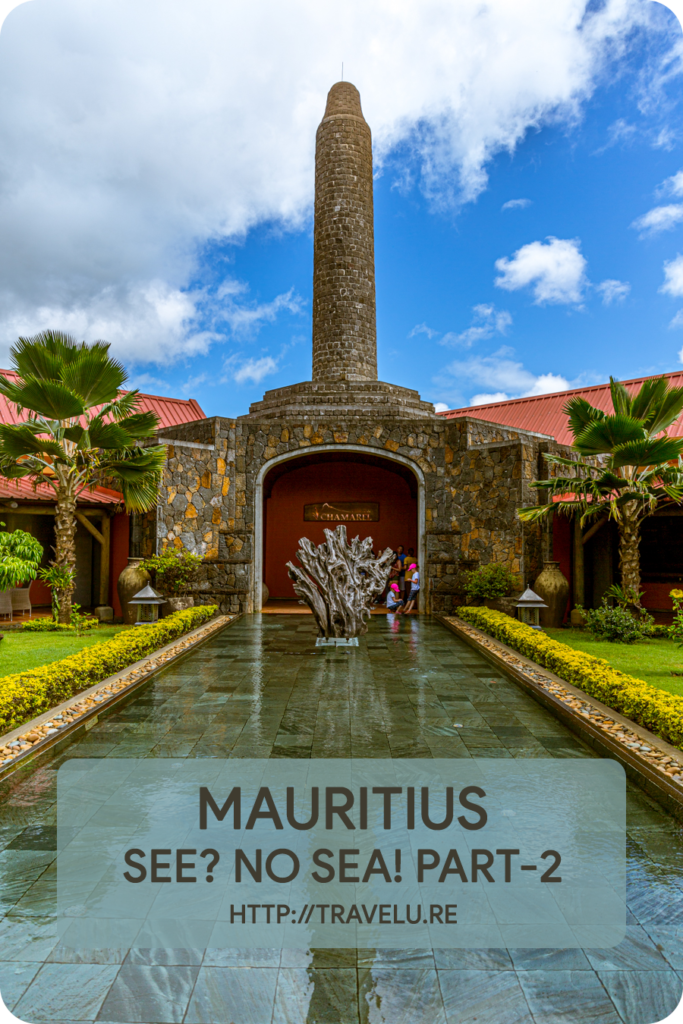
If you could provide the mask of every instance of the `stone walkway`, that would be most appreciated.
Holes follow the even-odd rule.
[[[627,940],[612,950],[283,951],[259,950],[238,951],[136,950],[78,955],[58,947],[54,936],[56,807],[56,769],[69,757],[502,757],[569,758],[594,756],[554,718],[439,624],[414,618],[375,617],[358,650],[316,650],[311,616],[244,617],[182,662],[159,674],[134,702],[99,722],[89,733],[58,756],[47,755],[11,776],[0,789],[0,990],[7,1006],[20,1018],[33,1024],[101,1021],[150,1024],[470,1024],[650,1024],[671,1014],[683,991],[683,829],[640,791],[630,787],[628,809],[629,875]]]

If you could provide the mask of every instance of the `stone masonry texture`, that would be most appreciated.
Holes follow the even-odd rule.
[[[363,381],[377,380],[373,200],[371,131],[363,117],[358,90],[349,82],[339,82],[329,91],[326,110],[316,136],[313,313],[313,381],[336,380]]]
[[[249,415],[236,420],[214,418],[163,430],[171,443],[158,509],[155,538],[147,538],[147,546],[159,550],[186,548],[204,556],[203,574],[196,596],[202,603],[217,601],[225,613],[252,609],[256,587],[255,558],[256,480],[261,469],[278,456],[313,451],[320,445],[353,445],[390,460],[394,454],[405,457],[423,472],[425,483],[426,564],[422,567],[427,613],[449,612],[463,601],[464,573],[480,564],[499,561],[508,565],[523,585],[533,581],[541,568],[541,528],[520,524],[515,509],[537,501],[530,484],[538,477],[542,451],[561,450],[551,439],[527,432],[488,424],[469,418],[447,420],[436,416],[412,420],[380,419],[369,408],[364,416],[259,421]]]

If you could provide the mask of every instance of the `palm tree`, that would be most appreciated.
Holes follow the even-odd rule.
[[[73,571],[75,566],[76,498],[83,490],[107,483],[121,490],[127,511],[144,512],[155,505],[166,454],[165,446],[138,447],[138,441],[154,436],[159,420],[152,412],[139,412],[139,392],[118,393],[128,376],[122,365],[109,356],[109,343],[79,344],[69,335],[49,330],[30,338],[21,338],[11,350],[12,367],[19,378],[15,381],[0,377],[0,392],[27,418],[12,425],[0,425],[0,474],[6,478],[33,477],[34,485],[47,484],[56,492],[54,566]],[[59,593],[59,622],[70,622],[72,583]]]
[[[520,509],[517,513],[524,522],[536,522],[556,511],[571,516],[579,516],[581,525],[592,519],[609,518],[616,521],[619,532],[619,560],[623,589],[632,607],[640,610],[640,531],[643,520],[664,505],[683,501],[683,437],[668,437],[666,432],[683,411],[683,388],[670,386],[666,377],[647,379],[636,394],[631,395],[622,383],[610,377],[613,413],[604,413],[579,396],[570,399],[564,407],[573,437],[572,449],[578,457],[568,458],[550,454],[543,455],[551,465],[571,470],[570,474],[536,482],[531,485],[561,499],[548,504]]]

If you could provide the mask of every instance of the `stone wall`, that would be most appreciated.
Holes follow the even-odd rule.
[[[447,612],[463,600],[463,572],[494,560],[508,564],[523,586],[535,579],[542,565],[542,528],[522,526],[515,514],[520,505],[537,503],[536,493],[529,486],[538,476],[541,451],[556,447],[551,438],[493,425],[467,417],[449,420],[438,417],[412,421],[378,420],[368,414],[366,419],[262,422],[248,416],[235,420],[218,418],[164,430],[163,435],[171,444],[157,514],[157,550],[186,548],[204,556],[204,573],[198,593],[202,600],[218,600],[224,610],[251,610],[255,589],[255,498],[257,479],[262,468],[277,457],[315,451],[317,446],[356,446],[371,454],[388,457],[399,454],[419,468],[424,479],[425,555],[422,576],[427,612]]]

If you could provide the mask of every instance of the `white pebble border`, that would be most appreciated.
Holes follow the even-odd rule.
[[[528,660],[517,657],[499,642],[460,619],[446,616],[444,620],[468,635],[480,646],[487,648],[498,658],[517,670],[574,712],[588,719],[592,725],[609,734],[610,739],[622,745],[631,753],[640,757],[669,781],[683,788],[683,750],[678,757],[656,748],[660,744],[677,753],[677,749],[653,736],[652,742],[648,742],[638,733],[616,718],[595,707],[593,703],[577,696],[549,673],[537,666],[531,667]],[[641,732],[648,732],[643,727],[639,727]]]
[[[33,748],[50,737],[57,737],[60,732],[77,723],[79,719],[88,717],[100,705],[134,685],[139,683],[141,679],[151,675],[167,663],[204,640],[211,634],[221,629],[236,616],[222,615],[166,646],[156,656],[152,654],[128,671],[124,670],[87,692],[87,696],[81,698],[77,696],[59,706],[54,716],[47,721],[41,721],[46,715],[41,715],[31,723],[26,724],[26,732],[16,736],[17,729],[8,736],[13,737],[0,748],[0,771],[4,771]]]

